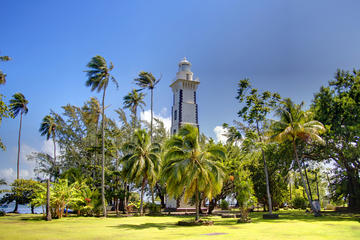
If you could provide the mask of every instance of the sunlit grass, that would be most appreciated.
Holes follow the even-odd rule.
[[[262,213],[251,213],[253,223],[245,224],[237,224],[235,219],[224,219],[215,216],[209,218],[216,223],[212,226],[188,227],[182,227],[175,225],[179,220],[190,219],[194,217],[188,216],[132,217],[111,217],[107,218],[79,217],[69,217],[49,222],[43,221],[40,215],[13,215],[0,217],[0,239],[130,239],[238,239],[344,239],[348,240],[355,239],[360,239],[360,215],[350,214],[325,213],[323,217],[316,218],[309,214],[306,214],[302,211],[281,211],[279,220],[262,220]]]

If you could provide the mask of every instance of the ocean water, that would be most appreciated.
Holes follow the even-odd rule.
[[[18,205],[18,212],[22,214],[31,213],[31,209],[29,205]],[[0,206],[0,210],[7,212],[11,212],[13,211],[15,207],[15,203],[13,202],[7,205]],[[38,207],[34,209],[34,212],[37,214],[42,214],[43,210],[42,211],[42,207]]]

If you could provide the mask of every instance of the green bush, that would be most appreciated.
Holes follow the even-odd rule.
[[[0,216],[5,216],[6,214],[6,212],[1,210],[0,211]]]
[[[292,206],[296,209],[306,209],[307,202],[306,201],[303,197],[295,197],[292,201]]]
[[[145,208],[149,210],[150,213],[161,213],[161,205],[158,205],[154,203],[155,204],[151,203],[147,203],[145,206]]]
[[[221,209],[224,210],[228,210],[229,208],[229,203],[225,200],[221,200],[220,205]]]

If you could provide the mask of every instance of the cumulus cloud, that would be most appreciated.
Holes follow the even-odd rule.
[[[221,126],[216,126],[213,130],[216,136],[216,141],[219,142],[226,143],[227,137],[225,135],[227,132],[227,130]]]
[[[0,169],[0,176],[6,180],[8,184],[12,182],[16,179],[17,175],[16,170],[15,170],[12,168],[3,168],[5,169]],[[33,169],[20,169],[20,178],[26,179],[30,179],[35,177],[35,175]]]
[[[164,123],[164,127],[165,127],[167,131],[170,131],[171,125],[171,119],[170,117],[166,117],[167,111],[166,107],[165,109],[164,107],[159,114],[154,113],[154,118],[156,118],[160,120]],[[146,122],[150,123],[151,119],[151,110],[147,110],[140,113],[140,118],[142,121],[146,121]]]
[[[44,140],[41,148],[41,151],[45,153],[51,155],[49,156],[53,156],[54,152],[54,149],[53,140]],[[59,147],[57,143],[56,146],[56,155],[60,155]]]

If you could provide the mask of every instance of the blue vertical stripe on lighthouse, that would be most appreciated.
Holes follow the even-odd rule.
[[[184,90],[180,89],[179,100],[179,128],[181,127],[182,117],[182,109],[183,95],[183,91]]]

